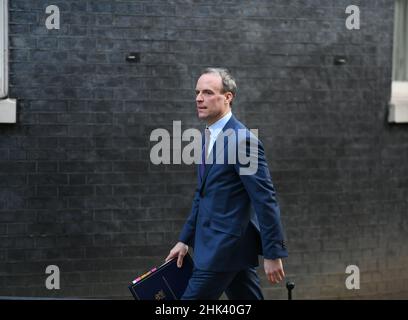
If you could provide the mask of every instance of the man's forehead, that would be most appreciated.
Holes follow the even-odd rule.
[[[199,89],[207,88],[216,89],[221,89],[222,87],[222,81],[221,76],[215,73],[207,73],[209,74],[205,74],[201,75],[197,81],[196,88]]]

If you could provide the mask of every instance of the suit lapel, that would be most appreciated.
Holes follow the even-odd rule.
[[[218,136],[208,157],[208,158],[212,158],[213,160],[211,164],[206,164],[203,179],[202,177],[201,183],[200,192],[202,191],[205,184],[206,179],[216,160],[220,152],[224,150],[227,145],[228,141],[229,140],[224,138],[232,133],[232,130],[228,131],[226,135],[224,134],[223,134],[226,130],[235,128],[236,119],[235,118],[233,114],[222,130]],[[220,139],[224,139],[223,143],[223,149],[219,150],[216,149],[217,144],[221,145],[220,141],[222,140]]]

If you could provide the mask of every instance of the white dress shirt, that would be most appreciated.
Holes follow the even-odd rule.
[[[211,137],[209,146],[208,150],[208,154],[210,154],[214,144],[219,134],[222,130],[226,124],[230,119],[232,115],[232,112],[230,111],[220,119],[208,127],[206,127],[210,130],[211,134]]]

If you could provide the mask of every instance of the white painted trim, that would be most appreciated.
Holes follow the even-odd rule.
[[[16,108],[17,102],[16,104],[16,99],[2,99],[4,100],[0,100],[0,123],[16,123]]]
[[[392,91],[391,100],[389,105],[389,109],[388,122],[393,123],[408,123],[408,81],[392,81]]]
[[[0,98],[6,97],[8,93],[8,0],[0,0],[0,60]]]

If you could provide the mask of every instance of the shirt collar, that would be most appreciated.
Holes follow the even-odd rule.
[[[215,139],[226,124],[230,119],[232,115],[232,112],[230,111],[220,119],[208,127],[211,133],[211,138],[214,139]]]

